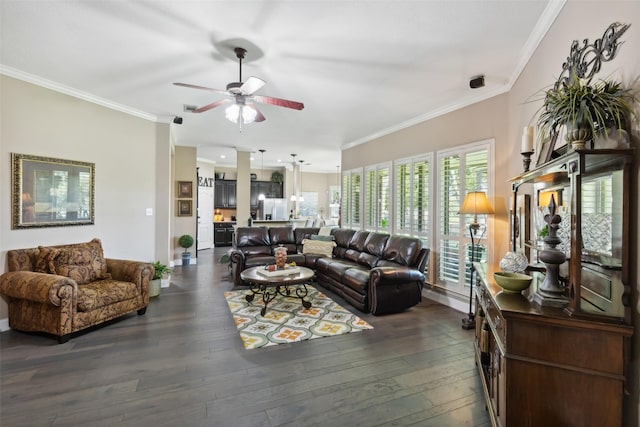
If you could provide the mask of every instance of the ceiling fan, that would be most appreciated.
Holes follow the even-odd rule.
[[[214,89],[201,86],[184,83],[175,83],[173,85],[225,94],[229,97],[195,109],[193,112],[197,113],[201,113],[225,104],[232,103],[226,110],[226,117],[231,121],[240,125],[254,122],[261,122],[265,120],[264,115],[256,108],[255,102],[268,104],[300,110],[304,109],[304,104],[299,102],[254,94],[266,84],[266,82],[256,77],[250,76],[245,83],[242,82],[242,61],[247,53],[246,49],[237,46],[234,51],[239,61],[239,81],[227,84],[226,90]]]

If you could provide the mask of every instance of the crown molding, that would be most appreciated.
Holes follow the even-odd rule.
[[[71,87],[31,74],[22,71],[5,65],[0,64],[0,74],[1,74],[58,92],[118,111],[147,120],[155,122],[159,121],[158,116],[120,104],[111,101]]]

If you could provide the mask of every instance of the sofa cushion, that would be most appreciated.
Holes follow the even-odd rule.
[[[235,247],[243,252],[246,256],[265,255],[272,255],[271,244],[269,238],[267,227],[237,227],[235,234]]]
[[[369,278],[371,269],[360,267],[353,267],[355,268],[350,268],[345,271],[342,277],[342,282],[345,286],[355,290],[361,294],[366,294],[368,290]]]
[[[416,263],[422,247],[421,241],[419,239],[405,236],[391,236],[388,240],[380,261],[378,262],[377,266],[395,266],[400,265],[413,267]]]
[[[291,244],[295,245],[295,240],[293,231],[292,227],[270,227],[268,231],[270,242],[270,244],[274,247],[281,245],[286,245]]]
[[[106,279],[92,282],[78,286],[77,310],[81,312],[86,312],[118,302],[138,297],[140,294],[136,284],[129,282]]]
[[[112,278],[107,271],[107,264],[104,256],[100,239],[96,238],[89,242],[62,246],[55,248],[48,248],[54,252],[50,266],[51,273],[71,278],[76,281],[79,285],[89,283],[96,280]]]

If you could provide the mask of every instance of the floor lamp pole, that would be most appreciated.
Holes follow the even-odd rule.
[[[469,225],[469,229],[471,241],[470,271],[469,309],[468,317],[462,319],[462,329],[475,329],[475,315],[472,310],[473,298],[473,286],[474,282],[473,277],[475,270],[473,263],[476,261],[476,248],[479,244],[486,231],[486,226],[478,223],[475,219],[474,222]]]

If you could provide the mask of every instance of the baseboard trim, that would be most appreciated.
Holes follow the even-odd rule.
[[[426,287],[423,290],[423,295],[424,297],[454,309],[463,313],[468,313],[468,300],[466,303],[462,301],[457,297],[438,290],[436,289],[438,288],[430,289]]]
[[[10,330],[8,318],[2,318],[4,319],[0,319],[0,332],[2,332]]]

